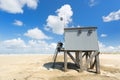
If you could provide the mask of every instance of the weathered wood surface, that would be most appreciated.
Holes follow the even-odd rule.
[[[80,68],[79,72],[83,71],[83,65],[82,56],[82,52],[79,52],[79,57],[80,61],[79,59]]]
[[[65,51],[64,54],[64,70],[66,73],[67,69],[67,51]]]
[[[99,52],[97,51],[79,51],[69,50],[71,51],[67,50],[63,50],[62,48],[62,52],[64,52],[64,70],[66,73],[67,69],[67,55],[70,57],[75,64],[76,65],[79,67],[79,72],[83,71],[84,69],[88,71],[90,70],[88,69],[92,70],[90,69],[94,70],[94,67],[97,74],[98,73],[99,75],[100,71],[100,67],[99,56]],[[58,51],[55,56],[54,63],[55,66],[56,57],[57,59]],[[83,64],[83,59],[85,56],[85,60],[86,62],[84,66]],[[75,57],[73,57],[73,55],[69,52],[75,52]]]
[[[55,63],[57,58],[58,52],[56,48],[55,53],[53,57],[54,62],[53,63],[52,67],[54,68],[55,67]]]
[[[79,65],[79,59],[80,61],[79,56],[79,52],[75,52],[75,56],[77,64],[75,65]]]
[[[78,63],[74,57],[69,53],[71,52],[67,52],[68,56],[72,59],[75,64],[79,64]]]
[[[100,66],[99,55],[99,51],[98,53],[95,57],[96,63],[96,73],[100,74]]]

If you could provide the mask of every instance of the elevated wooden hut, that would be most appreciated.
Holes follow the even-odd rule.
[[[96,73],[100,73],[100,69],[99,54],[100,53],[99,50],[97,35],[96,29],[98,28],[96,27],[81,27],[77,28],[64,28],[64,43],[65,45],[64,46],[66,47],[62,48],[62,46],[58,45],[56,50],[56,54],[54,59],[54,63],[53,65],[54,67],[57,56],[58,52],[58,48],[59,48],[59,52],[64,52],[64,71],[67,71],[67,55],[72,59],[75,64],[75,65],[79,66],[79,71],[87,70],[88,71],[95,71]],[[75,57],[72,55],[74,53],[75,55]],[[72,52],[72,54],[70,53]],[[84,61],[84,65],[83,63]]]

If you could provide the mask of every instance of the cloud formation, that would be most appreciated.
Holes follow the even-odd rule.
[[[106,16],[103,16],[102,18],[104,22],[108,22],[113,21],[120,20],[120,9],[117,11],[115,11],[110,13]]]
[[[63,5],[59,10],[58,8],[56,11],[57,15],[49,15],[46,21],[47,21],[47,25],[46,23],[45,28],[47,30],[52,30],[53,33],[62,35],[64,32],[64,27],[68,27],[68,25],[72,20],[72,18],[71,18],[73,14],[73,12],[71,6],[68,4]]]
[[[107,34],[101,34],[101,37],[107,37]]]
[[[46,41],[42,40],[29,40],[26,44],[25,41],[20,38],[14,38],[16,39],[12,39],[3,41],[0,42],[0,54],[3,53],[33,53],[31,54],[36,53],[41,53],[39,54],[44,53],[50,53],[48,54],[53,53],[54,53],[55,49],[57,44],[53,42],[53,43],[48,44]],[[97,42],[99,43],[100,52],[113,53],[120,52],[120,46],[107,46],[101,42]]]
[[[0,10],[6,11],[6,12],[15,14],[17,13],[21,13],[25,12],[23,10],[23,8],[26,4],[27,7],[32,9],[36,9],[38,4],[38,0],[0,0]]]
[[[107,52],[111,53],[116,52],[120,52],[120,46],[107,46],[101,42],[99,42],[100,53],[101,52]]]
[[[27,46],[28,47],[24,50],[28,53],[38,53],[42,54],[46,53],[49,54],[54,53],[55,49],[57,44],[53,42],[53,43],[48,44],[46,41],[40,40],[29,40]]]
[[[6,48],[13,49],[21,48],[25,48],[26,46],[25,42],[20,38],[18,38],[16,39],[6,40],[2,42],[2,46]]]
[[[31,54],[36,53],[41,53],[39,54],[50,53],[48,54],[53,53],[54,53],[56,47],[56,43],[52,43],[48,44],[46,41],[40,40],[29,40],[28,43],[24,43],[26,42],[20,38],[16,38],[18,39],[13,39],[2,41],[0,45],[0,54],[3,53],[11,53],[9,54],[13,53],[17,53],[15,54],[21,53],[19,54],[24,53],[22,54],[27,53],[33,53]]]
[[[96,5],[96,1],[94,0],[90,0],[89,2],[89,6],[92,7]]]
[[[23,22],[19,20],[15,20],[13,24],[17,26],[23,26]]]
[[[24,34],[24,35],[33,39],[41,39],[39,40],[44,39],[52,39],[46,35],[41,31],[43,30],[41,30],[36,27],[36,28],[31,29],[29,30],[25,33]]]

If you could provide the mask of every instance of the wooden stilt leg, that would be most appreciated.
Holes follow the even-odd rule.
[[[79,52],[75,52],[75,55],[77,64],[76,64],[78,67],[79,63]]]
[[[65,51],[64,54],[64,70],[66,73],[67,69],[67,51]]]
[[[98,53],[95,57],[96,63],[96,73],[99,74],[100,74],[100,66],[99,57],[99,52],[96,53]]]
[[[94,62],[93,61],[93,57],[90,62],[90,69],[92,69],[92,67],[91,67]],[[91,58],[92,54],[92,52],[89,52],[89,58]]]
[[[86,70],[88,70],[89,64],[88,53],[87,51],[86,53]]]
[[[79,52],[79,62],[80,68],[79,72],[83,71],[83,67],[82,56],[82,52]]]
[[[54,59],[54,62],[52,66],[54,69],[56,60],[58,53],[57,49],[55,55],[53,59]]]

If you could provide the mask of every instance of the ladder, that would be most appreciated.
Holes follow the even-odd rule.
[[[56,59],[59,52],[61,51],[63,44],[62,42],[58,42],[57,45],[56,50],[55,48],[55,52],[53,58],[53,63],[52,68],[56,67],[55,66]]]

